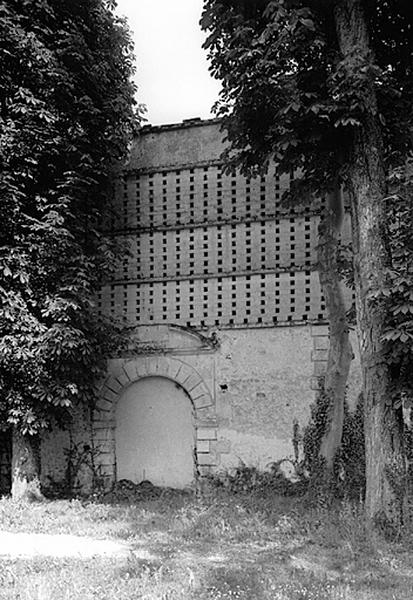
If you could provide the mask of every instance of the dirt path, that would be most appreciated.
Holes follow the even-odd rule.
[[[133,549],[126,543],[108,540],[99,540],[88,537],[60,534],[56,534],[52,535],[46,534],[15,533],[0,531],[0,557],[21,558],[28,558],[40,556],[85,558],[86,559],[98,556],[115,556],[122,557],[129,556],[132,552],[135,556],[137,551]],[[151,556],[143,550],[137,552],[143,556],[141,557],[150,560]]]

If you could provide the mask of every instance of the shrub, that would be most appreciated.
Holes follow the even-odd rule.
[[[343,432],[341,446],[335,457],[334,466],[334,479],[332,492],[338,497],[345,497],[357,499],[364,497],[365,479],[365,457],[363,401],[360,393],[355,411],[351,412],[346,401],[344,409]],[[311,414],[309,423],[305,429],[303,436],[304,466],[308,471],[311,477],[319,467],[319,453],[322,437],[325,431],[330,400],[322,389],[311,409]]]
[[[306,489],[307,480],[299,475],[295,463],[286,459],[270,463],[267,470],[260,470],[255,467],[248,466],[240,460],[240,464],[234,471],[222,473],[210,477],[209,480],[213,487],[224,488],[231,493],[251,493],[255,492],[262,493],[269,491],[276,494],[283,495],[296,495],[304,493]],[[293,479],[287,478],[282,469],[282,463],[290,463],[297,475]]]

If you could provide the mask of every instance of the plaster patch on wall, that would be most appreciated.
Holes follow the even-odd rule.
[[[84,446],[90,447],[91,443],[91,431],[90,414],[87,406],[74,406],[72,413],[72,421],[70,425],[70,431],[56,428],[53,431],[43,434],[41,446],[41,478],[42,484],[48,487],[54,484],[61,484],[65,483],[66,470],[68,462],[69,451],[72,441],[72,449],[75,454],[84,453]],[[85,492],[90,491],[91,481],[91,470],[85,464],[81,463],[77,472],[72,474]],[[72,456],[73,463],[76,463],[76,457]]]
[[[292,443],[274,437],[268,438],[261,435],[255,435],[246,433],[242,433],[229,429],[220,429],[220,433],[226,440],[227,444],[230,444],[230,453],[222,453],[220,468],[225,471],[234,469],[243,464],[249,467],[255,467],[261,470],[269,469],[269,464],[282,458],[293,458],[293,448]]]
[[[326,372],[329,343],[329,329],[327,325],[314,325],[310,328],[313,340],[313,350],[311,354],[311,358],[314,366],[313,376],[311,382],[311,389],[315,391],[314,400],[320,388],[320,377],[324,376]],[[346,398],[351,411],[355,408],[360,394],[362,390],[362,376],[360,362],[359,342],[356,331],[350,330],[349,336],[353,354],[353,360],[351,361],[347,384],[347,389]]]
[[[117,479],[128,479],[136,483],[147,479],[156,485],[183,488],[193,483],[196,471],[194,462],[195,440],[195,430],[193,420],[193,407],[187,394],[169,379],[155,376],[141,379],[126,388],[116,406],[116,421],[117,425],[115,434],[116,448]]]
[[[265,440],[277,439],[283,443],[289,444],[292,436],[294,417],[303,425],[309,420],[309,407],[313,399],[313,395],[310,389],[310,380],[312,375],[311,352],[313,348],[310,327],[303,326],[291,328],[273,328],[254,330],[237,330],[221,332],[221,352],[216,361],[217,393],[217,413],[220,435],[223,428],[247,435],[254,435]],[[231,360],[221,358],[230,355]],[[284,458],[280,455],[274,458]]]
[[[62,481],[64,477],[66,468],[67,460],[64,450],[69,448],[70,444],[69,432],[56,429],[52,432],[43,434],[41,448],[41,459],[42,471],[41,473],[42,483],[47,486],[54,482]]]

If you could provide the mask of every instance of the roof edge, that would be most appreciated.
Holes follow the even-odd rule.
[[[164,132],[163,131],[183,129],[195,127],[200,127],[212,124],[218,124],[223,120],[219,118],[202,119],[198,117],[191,118],[185,119],[181,122],[168,124],[156,125],[147,124],[142,126],[135,137],[137,137],[150,133]]]

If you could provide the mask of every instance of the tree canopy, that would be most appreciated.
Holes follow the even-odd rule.
[[[95,294],[114,266],[116,247],[103,233],[101,224],[110,207],[115,177],[126,154],[129,141],[140,120],[141,107],[135,103],[135,85],[130,81],[134,71],[131,39],[125,21],[115,15],[115,2],[111,0],[5,0],[0,7],[0,192],[2,212],[0,224],[0,419],[4,427],[11,424],[23,434],[34,434],[49,426],[53,418],[61,418],[74,402],[93,398],[93,385],[108,346],[108,324],[97,317]]]
[[[403,160],[411,143],[409,129],[413,91],[412,76],[413,27],[409,0],[369,0],[363,3],[370,42],[367,54],[359,45],[344,57],[340,48],[334,17],[335,6],[345,3],[316,0],[206,0],[201,26],[210,32],[205,45],[208,50],[212,74],[222,81],[222,92],[216,107],[217,116],[222,116],[231,146],[229,155],[235,163],[251,169],[263,169],[270,158],[274,158],[282,170],[300,169],[309,187],[317,192],[324,191],[338,175],[344,177],[354,133],[370,110],[377,111],[381,123],[389,164]],[[378,107],[372,107],[367,91],[373,83]]]
[[[405,489],[405,481],[395,483],[391,473],[403,478],[406,473],[400,387],[395,395],[396,380],[406,380],[411,353],[412,279],[402,264],[411,251],[405,244],[412,224],[406,170],[412,153],[413,99],[413,16],[409,0],[206,0],[201,25],[210,32],[205,44],[208,50],[212,74],[222,81],[222,92],[215,111],[223,120],[229,143],[226,155],[229,164],[254,173],[265,169],[270,159],[275,159],[281,172],[299,171],[301,176],[292,188],[289,199],[296,202],[308,202],[309,195],[329,195],[342,186],[348,191],[352,222],[352,249],[354,282],[363,385],[366,444],[366,508],[369,521],[400,521],[402,501],[395,490]],[[397,234],[397,242],[390,244],[390,231]],[[408,218],[406,227],[400,225],[400,219]]]

